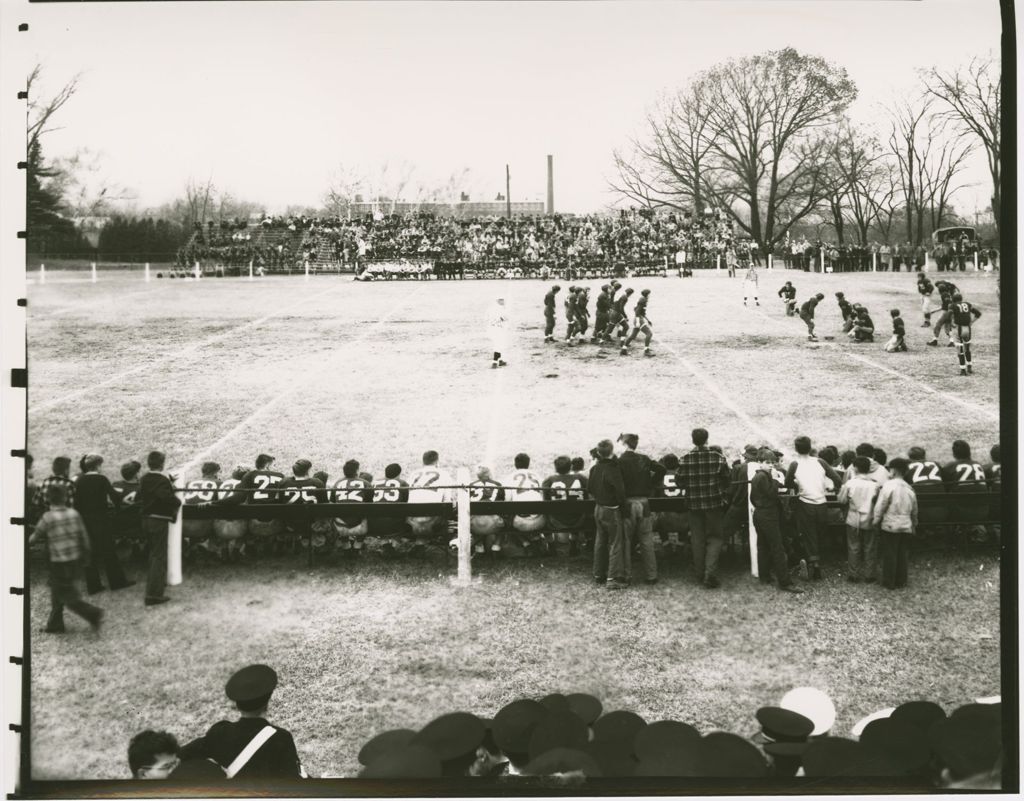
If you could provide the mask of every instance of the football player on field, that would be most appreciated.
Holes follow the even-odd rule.
[[[596,315],[591,343],[598,344],[600,341],[604,331],[607,326],[609,313],[612,301],[612,288],[610,284],[604,284],[596,300]]]
[[[981,312],[970,303],[964,300],[958,291],[952,297],[950,311],[953,328],[951,339],[957,346],[961,377],[973,374],[971,352],[972,326],[974,321],[981,317]]]
[[[965,523],[982,523],[987,517],[989,509],[988,488],[984,468],[972,458],[970,445],[965,440],[957,440],[952,443],[953,461],[943,466],[940,472],[947,490],[950,494],[964,496],[953,504],[953,519]]]
[[[628,354],[630,344],[641,331],[645,336],[644,349],[644,356],[649,357],[653,355],[650,348],[652,337],[652,324],[647,316],[647,305],[650,293],[650,289],[643,289],[634,309],[634,315],[633,330],[623,344],[620,350],[621,355]]]
[[[777,294],[784,302],[787,317],[796,315],[796,290],[790,281],[787,281]]]
[[[630,297],[634,291],[632,288],[627,288],[624,292],[622,296],[614,300],[609,314],[609,321],[604,332],[603,339],[606,342],[611,342],[611,338],[615,330],[619,328],[619,343],[620,347],[624,344],[625,332],[623,328],[628,327],[628,323],[626,307]]]
[[[554,461],[555,473],[545,479],[542,486],[544,499],[550,501],[584,500],[586,496],[587,480],[582,474],[571,472],[572,460],[567,456],[559,456]],[[569,556],[576,555],[580,544],[583,515],[563,517],[552,514],[548,519],[549,526],[553,531],[555,542],[563,544],[569,543]]]
[[[539,475],[530,469],[530,456],[524,453],[518,453],[514,459],[515,470],[503,480],[503,486],[507,487],[506,498],[512,502],[539,501],[544,499],[542,490],[543,482]],[[512,520],[512,527],[523,535],[519,540],[527,554],[534,552],[534,542],[543,541],[542,532],[546,524],[544,514],[535,514],[515,515]]]
[[[922,297],[922,310],[924,321],[921,327],[931,327],[931,315],[940,308],[936,303],[935,298],[935,287],[924,273],[918,273],[917,282],[917,289]]]
[[[585,336],[589,326],[590,313],[588,308],[589,296],[589,288],[585,287],[579,287],[577,293],[577,299],[575,309],[575,334],[576,344],[580,344],[581,338]]]
[[[569,290],[563,303],[567,324],[566,338],[565,340],[566,344],[572,345],[574,337],[576,333],[576,320],[577,314],[576,310],[577,298],[577,286],[570,286]]]
[[[892,309],[890,313],[892,317],[893,329],[893,337],[886,343],[885,348],[886,352],[907,352],[907,347],[905,341],[905,325],[898,309]]]
[[[948,338],[947,347],[953,347],[955,343],[953,339],[951,325],[953,296],[949,289],[949,285],[941,281],[935,284],[940,293],[941,312],[933,330],[933,339],[926,344],[932,346],[938,346],[938,338],[940,331],[944,331]]]
[[[800,308],[800,318],[806,323],[808,330],[808,341],[817,341],[814,331],[815,323],[814,324],[815,309],[819,302],[824,298],[824,294],[818,293],[802,304]]]
[[[470,532],[476,540],[474,547],[477,553],[501,553],[500,533],[504,527],[504,521],[501,515],[470,515]],[[491,469],[485,465],[479,465],[476,472],[477,478],[469,484],[469,493],[471,502],[505,501],[505,492],[501,485],[493,479]]]
[[[359,476],[359,462],[353,459],[347,461],[343,466],[343,477],[334,483],[330,496],[332,503],[371,503],[373,494],[371,483]],[[338,538],[338,545],[341,550],[357,552],[362,548],[362,541],[368,530],[367,519],[356,511],[338,516],[334,520],[334,528]]]
[[[453,483],[451,475],[438,466],[439,454],[431,449],[423,454],[423,466],[410,475],[409,503],[451,503],[454,496],[450,487]],[[411,516],[407,518],[418,545],[423,545],[423,539],[432,534],[438,534],[446,530],[447,516],[436,515],[434,516]],[[436,484],[444,489],[435,489]]]
[[[845,325],[854,315],[854,308],[850,301],[847,300],[843,292],[836,292],[835,295],[842,317],[844,324],[844,333],[850,329]]]
[[[927,460],[925,448],[917,446],[909,448],[908,455],[909,464],[907,479],[919,499],[919,525],[926,526],[949,522],[949,508],[945,498],[946,488],[944,484],[939,466],[933,461]]]
[[[544,342],[554,342],[554,336],[556,308],[556,296],[560,289],[559,285],[555,285],[545,294],[544,301],[545,329]]]

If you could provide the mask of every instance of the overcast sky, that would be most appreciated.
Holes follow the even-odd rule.
[[[48,156],[66,155],[83,146],[101,155],[102,175],[135,191],[141,206],[160,204],[181,194],[186,178],[211,179],[234,195],[280,209],[289,203],[319,205],[338,164],[375,168],[384,161],[412,163],[424,180],[442,180],[463,166],[473,170],[477,199],[491,199],[504,188],[504,164],[511,164],[513,199],[543,199],[546,153],[555,157],[556,208],[567,212],[601,208],[613,199],[607,190],[612,150],[640,126],[645,108],[661,93],[721,60],[788,46],[827,58],[848,69],[861,94],[851,113],[862,122],[878,118],[878,105],[914,82],[915,67],[959,64],[973,54],[999,49],[1000,26],[997,0],[758,1],[666,2],[459,3],[415,2],[33,4],[27,10],[26,63],[42,62],[48,89],[81,72],[81,90],[61,114],[62,128],[45,143]],[[970,175],[979,185],[958,198],[958,208],[967,214],[988,204],[987,172],[979,156]]]

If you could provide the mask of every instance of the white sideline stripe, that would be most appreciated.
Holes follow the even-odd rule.
[[[102,381],[94,383],[50,401],[30,406],[28,410],[30,414],[40,413],[81,397],[97,389],[117,382],[124,378],[172,361],[179,363],[193,357],[204,347],[260,325],[273,318],[281,315],[305,303],[314,296],[324,297],[341,289],[341,285],[329,290],[307,293],[293,304],[280,308],[265,316],[241,325],[204,340],[188,345],[176,352],[166,354],[154,360],[116,374]]]
[[[768,432],[759,425],[748,415],[723,391],[719,385],[691,361],[681,355],[663,340],[658,339],[659,346],[665,348],[716,396],[722,404],[736,415],[750,430],[758,435],[767,443],[778,449],[782,449],[776,437]]]
[[[214,443],[192,457],[190,461],[176,470],[175,474],[180,480],[184,480],[188,473],[193,472],[202,460],[216,451],[276,405],[313,382],[321,379],[330,364],[336,361],[339,355],[344,354],[351,348],[362,343],[373,334],[393,316],[412,301],[423,290],[421,285],[407,295],[356,338],[340,346],[329,358],[327,362],[320,362],[316,370],[307,371],[305,380],[291,383],[288,387],[251,413],[232,428]]]
[[[496,470],[495,463],[498,435],[505,397],[504,388],[505,381],[504,376],[506,368],[500,368],[491,371],[495,374],[492,384],[492,393],[490,401],[490,415],[484,464]]]
[[[887,374],[900,379],[967,409],[983,415],[996,422],[1000,422],[1000,414],[980,405],[962,399],[937,389],[922,381],[890,368],[865,356],[839,349],[838,343],[833,342],[819,342],[820,346],[829,347],[848,358],[870,366]],[[763,309],[756,309],[764,318],[778,327],[787,328],[785,324],[768,316]]]

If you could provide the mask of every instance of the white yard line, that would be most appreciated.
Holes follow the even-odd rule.
[[[831,348],[835,351],[848,358],[866,365],[883,372],[976,413],[983,415],[996,422],[1000,421],[1000,414],[980,405],[962,399],[933,387],[925,382],[895,370],[863,355],[840,349],[838,344],[834,342],[818,342],[819,346]],[[780,328],[790,328],[786,324],[767,315],[764,310],[755,307],[755,311],[762,315],[766,320]],[[805,331],[798,329],[799,334],[804,335]]]
[[[274,318],[282,315],[306,303],[313,297],[323,297],[338,291],[343,286],[339,285],[325,292],[321,290],[305,294],[294,303],[277,309],[269,314],[206,339],[188,345],[172,353],[166,354],[152,361],[143,363],[115,374],[103,380],[86,386],[49,401],[29,406],[29,414],[38,414],[84,396],[102,387],[117,383],[125,378],[170,362],[179,364],[197,356],[200,350],[207,346],[231,337],[260,325]]]
[[[715,395],[723,405],[731,411],[747,426],[749,430],[757,434],[763,441],[777,449],[781,449],[778,438],[760,426],[735,403],[713,379],[691,361],[680,354],[663,340],[655,338],[659,346],[669,352]]]
[[[504,377],[507,368],[492,369],[492,392],[490,400],[490,416],[486,444],[484,464],[496,470],[495,463],[499,432],[501,428],[501,423],[506,417],[504,413],[504,405],[506,398],[504,389],[505,381]]]
[[[417,281],[417,287],[398,302],[374,323],[363,330],[359,336],[341,345],[324,361],[319,361],[316,369],[307,371],[305,379],[293,382],[285,389],[248,415],[215,442],[191,458],[189,462],[177,468],[173,473],[183,480],[190,472],[194,472],[200,463],[241,432],[248,428],[255,421],[285,400],[314,382],[322,380],[330,365],[375,334],[390,318],[412,302],[422,289],[423,284]]]

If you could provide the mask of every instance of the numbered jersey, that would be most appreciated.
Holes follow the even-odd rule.
[[[414,503],[438,503],[450,500],[452,490],[443,488],[453,483],[449,473],[434,466],[426,466],[413,473],[410,479],[409,502]]]
[[[198,479],[193,479],[185,484],[184,503],[188,505],[195,505],[203,503],[210,503],[216,500],[220,484],[219,480],[212,478],[202,478]]]
[[[909,463],[907,479],[917,493],[941,493],[946,491],[939,466],[933,461],[916,461]]]
[[[661,482],[655,489],[656,497],[676,498],[685,496],[685,489],[679,485],[678,478],[675,472],[667,472],[662,478]]]
[[[250,489],[254,492],[245,493],[246,497],[243,503],[256,504],[270,504],[278,502],[277,488],[284,479],[283,473],[262,469],[250,471],[241,482],[240,489]]]
[[[315,504],[324,501],[324,485],[319,479],[311,477],[291,477],[283,481],[279,486],[279,496],[280,502],[290,505],[303,504]]]
[[[976,493],[987,492],[987,483],[984,468],[979,464],[972,461],[958,460],[943,467],[941,471],[942,477],[951,492],[962,493]]]
[[[121,480],[112,482],[112,487],[114,491],[119,497],[120,501],[119,505],[122,507],[138,504],[137,495],[139,487],[139,482],[132,482]]]
[[[505,496],[504,489],[496,482],[492,480],[483,480],[479,479],[469,484],[469,493],[471,501],[479,502],[484,501],[488,502],[505,500]]]
[[[220,482],[219,490],[217,494],[217,502],[240,503],[246,499],[243,496],[234,492],[241,486],[241,480],[232,478]]]
[[[406,502],[409,494],[408,487],[408,483],[401,479],[395,478],[389,479],[382,479],[375,482],[373,486],[373,503],[389,503]]]
[[[969,302],[965,301],[951,303],[951,309],[953,321],[958,327],[966,328],[970,328],[973,322],[980,314]]]
[[[582,500],[586,499],[587,478],[577,473],[563,475],[559,473],[546,478],[543,485],[545,498],[553,501]],[[582,521],[582,516],[578,515],[572,516],[556,515],[554,514],[550,516],[550,521],[557,526],[561,526],[570,528],[578,526]]]
[[[510,488],[506,490],[506,498],[511,501],[543,501],[543,483],[537,474],[528,469],[517,469],[505,479],[504,484]],[[527,520],[538,520],[543,516],[539,514],[517,515],[516,517]]]
[[[342,478],[334,483],[331,494],[331,502],[336,503],[364,503],[372,501],[373,492],[370,483],[361,478]],[[347,528],[358,526],[364,519],[363,515],[349,513],[336,518],[339,524]]]

